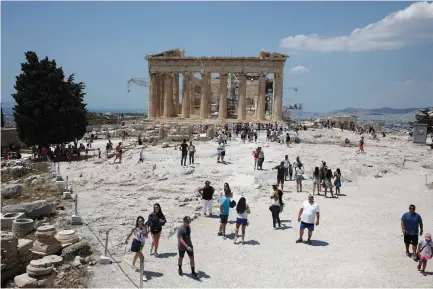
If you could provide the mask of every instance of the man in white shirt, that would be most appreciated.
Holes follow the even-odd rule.
[[[303,242],[303,235],[306,228],[308,229],[308,237],[307,244],[311,245],[311,240],[312,234],[314,230],[314,225],[319,226],[320,212],[319,205],[314,202],[314,198],[310,193],[307,200],[309,201],[305,201],[301,207],[298,214],[298,222],[300,222],[300,236],[296,243],[300,243]]]
[[[224,163],[225,151],[225,146],[223,142],[219,142],[217,149],[217,163]],[[221,162],[220,160],[221,158]]]

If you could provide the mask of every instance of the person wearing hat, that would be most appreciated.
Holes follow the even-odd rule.
[[[406,256],[411,257],[409,250],[409,245],[412,245],[413,256],[412,257],[417,261],[418,258],[416,253],[418,241],[418,232],[421,236],[423,233],[423,222],[421,216],[415,212],[416,208],[412,203],[409,207],[409,212],[405,212],[401,218],[401,226],[402,232],[404,236],[404,240],[406,251]],[[418,229],[419,226],[419,231]]]
[[[433,256],[433,243],[431,239],[431,235],[430,233],[426,233],[424,237],[424,240],[419,241],[418,249],[417,253],[419,257],[419,265],[418,263],[417,268],[425,277],[426,275],[425,270],[427,262],[427,260],[431,259]]]
[[[210,187],[210,181],[206,180],[208,181],[205,181],[205,186],[201,188],[198,188],[199,193],[202,195],[203,203],[203,213],[205,216],[207,211],[208,211],[210,217],[212,214],[212,201],[215,190],[211,185]]]
[[[190,260],[191,272],[192,277],[197,278],[198,274],[195,271],[194,253],[191,238],[191,229],[190,227],[191,219],[188,215],[183,218],[183,225],[180,226],[177,232],[179,257],[178,260],[178,272],[181,277],[183,274],[182,265],[183,259],[186,252],[188,255]]]

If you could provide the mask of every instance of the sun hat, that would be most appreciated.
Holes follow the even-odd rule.
[[[426,240],[431,240],[431,234],[430,233],[426,233],[424,237]]]

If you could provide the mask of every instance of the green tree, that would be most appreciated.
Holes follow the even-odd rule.
[[[1,107],[1,127],[4,127],[5,126],[5,122],[4,117],[3,110]]]
[[[76,143],[78,139],[82,138],[86,131],[86,126],[87,122],[86,117],[87,113],[86,104],[83,102],[85,85],[81,82],[75,83],[73,74],[66,79],[62,67],[57,67],[56,60],[50,60],[46,57],[40,61],[35,52],[29,51],[25,53],[26,61],[21,64],[21,73],[16,77],[15,92],[12,96],[15,100],[16,104],[13,109],[14,118],[20,139],[28,146],[37,145],[48,146],[46,145],[67,143],[73,141]]]
[[[416,123],[423,124],[427,124],[427,133],[433,133],[433,117],[429,115],[430,110],[428,109],[421,109],[423,110],[419,110],[415,116],[416,122]]]

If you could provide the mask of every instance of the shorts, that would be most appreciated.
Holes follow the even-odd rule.
[[[425,260],[426,261],[432,258],[432,256],[427,256],[422,253],[420,253],[420,260]]]
[[[225,156],[225,151],[222,151],[220,155],[223,157]]]
[[[277,185],[281,183],[282,184],[284,184],[284,177],[277,177]]]
[[[418,244],[418,235],[414,235],[404,234],[404,243],[406,244],[410,244],[414,246],[417,246]]]
[[[142,243],[136,239],[134,238],[132,242],[131,249],[132,252],[140,252],[142,249],[144,245],[144,243]]]
[[[364,150],[364,146],[362,144],[360,147],[361,152],[362,151]]]
[[[247,225],[248,221],[248,219],[243,219],[237,218],[236,223],[236,224],[241,225]]]
[[[313,184],[319,184],[319,180],[316,178],[313,179]]]
[[[313,230],[314,232],[314,224],[306,223],[301,221],[300,228],[302,230],[307,229],[312,232]]]
[[[222,224],[227,224],[228,220],[228,215],[220,215],[220,219]]]
[[[152,235],[160,233],[162,230],[162,228],[157,229],[151,230],[151,233]]]
[[[179,257],[182,258],[186,255],[184,254],[187,253],[189,257],[193,257],[194,256],[194,252],[193,251],[189,251],[185,249],[184,251],[184,249],[180,250],[179,248]],[[189,246],[192,248],[193,248],[193,246]]]
[[[284,168],[284,175],[287,176],[289,172],[289,169],[288,168]]]

